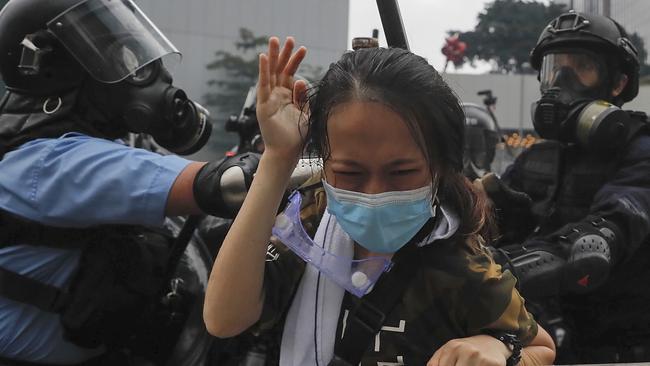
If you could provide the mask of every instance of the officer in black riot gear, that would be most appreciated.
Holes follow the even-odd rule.
[[[650,277],[648,237],[650,230],[650,140],[647,131],[648,118],[643,112],[623,111],[620,107],[638,94],[639,64],[637,51],[620,25],[608,17],[569,12],[553,20],[543,31],[531,55],[532,66],[539,72],[541,98],[532,105],[533,125],[543,140],[522,153],[500,179],[492,174],[480,181],[496,207],[502,238],[495,253],[497,260],[517,276],[523,295],[542,309],[538,317],[557,339],[559,363],[650,361],[650,320],[646,310],[650,295],[646,280]],[[551,317],[543,311],[557,311]]]

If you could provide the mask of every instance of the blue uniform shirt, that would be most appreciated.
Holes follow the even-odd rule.
[[[176,178],[191,161],[175,156],[164,156],[144,150],[133,148],[114,142],[71,132],[57,139],[40,139],[31,141],[6,154],[0,162],[0,209],[44,224],[63,227],[85,227],[104,224],[129,224],[161,227],[164,221],[164,213],[169,192]],[[64,340],[58,315],[41,311],[30,305],[14,302],[0,296],[0,356],[13,359],[56,364],[78,363],[101,353],[101,349],[84,349]],[[61,287],[67,284],[78,265],[80,251],[27,245],[20,245],[2,248],[0,244],[0,266],[52,285]]]

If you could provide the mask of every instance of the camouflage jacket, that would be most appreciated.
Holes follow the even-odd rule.
[[[424,365],[438,348],[450,340],[479,334],[486,330],[505,330],[516,333],[526,345],[537,335],[537,324],[524,306],[524,301],[515,288],[515,278],[508,272],[503,273],[482,244],[469,245],[455,236],[447,240],[441,240],[421,248],[419,267],[396,307],[387,316],[384,325],[362,360],[361,365]],[[277,336],[282,334],[281,329],[304,270],[305,263],[281,243],[272,241],[268,247],[265,280],[265,303],[261,319],[256,328],[257,333],[267,331]],[[319,182],[303,186],[301,192],[303,197],[301,215],[303,225],[310,236],[314,236],[326,206],[325,194]],[[337,339],[341,339],[345,315],[354,305],[357,298],[346,292],[338,321]]]

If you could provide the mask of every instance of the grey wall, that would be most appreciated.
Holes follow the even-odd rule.
[[[624,109],[636,110],[643,111],[650,114],[650,85],[641,85],[639,89],[639,94],[635,99],[628,103],[624,105]]]
[[[459,96],[462,101],[476,103],[483,106],[482,97],[477,95],[478,91],[490,89],[497,98],[496,109],[496,116],[501,127],[505,129],[532,129],[532,124],[530,116],[530,105],[539,98],[539,84],[535,75],[510,75],[488,74],[473,75],[461,74],[445,74],[444,77],[450,86]]]
[[[308,55],[305,62],[311,65],[326,67],[348,47],[348,0],[234,0],[135,0],[142,9],[163,32],[183,53],[183,61],[174,73],[177,83],[188,91],[195,98],[206,93],[208,89],[206,82],[211,76],[204,67],[214,59],[214,55],[217,50],[236,52],[234,44],[239,38],[239,29],[243,27],[251,30],[257,35],[295,36],[298,43],[308,47]]]

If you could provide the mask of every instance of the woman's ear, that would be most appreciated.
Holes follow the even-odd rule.
[[[614,87],[612,91],[612,97],[616,97],[619,96],[624,89],[628,82],[628,76],[625,74],[621,74],[621,75],[618,82]]]

